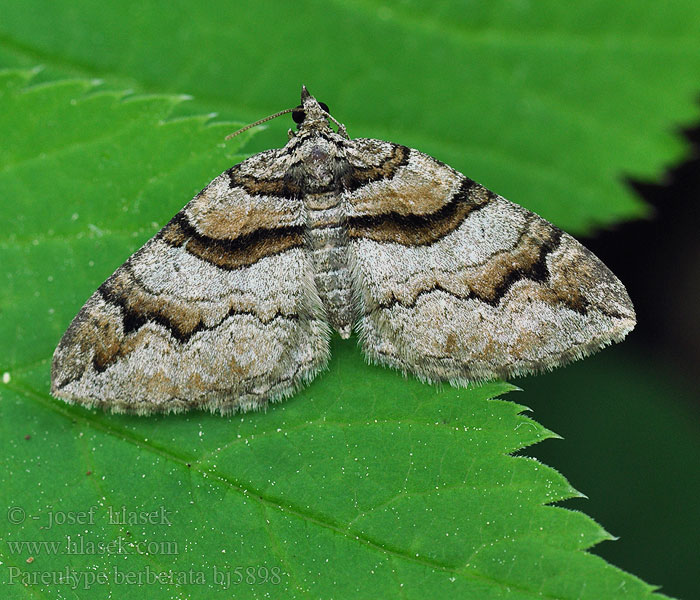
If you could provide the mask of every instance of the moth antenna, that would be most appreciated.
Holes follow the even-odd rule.
[[[287,113],[292,112],[295,108],[288,108],[265,118],[261,119],[242,128],[227,136],[226,136],[225,140],[228,140],[251,128],[273,119]]]
[[[339,130],[345,130],[345,126],[335,119],[328,111],[324,111],[330,120],[338,126]]]

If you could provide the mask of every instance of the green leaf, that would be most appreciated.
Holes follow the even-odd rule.
[[[208,117],[169,118],[180,97],[126,97],[79,80],[31,85],[32,71],[0,72],[0,197],[7,230],[0,241],[2,262],[0,297],[0,452],[3,463],[0,484],[8,512],[0,527],[0,572],[6,597],[144,597],[142,582],[149,598],[318,597],[617,598],[651,597],[654,588],[585,551],[611,536],[584,514],[551,505],[579,495],[557,471],[514,452],[555,435],[521,413],[524,407],[496,398],[514,388],[498,382],[462,390],[428,386],[387,369],[366,366],[353,343],[334,340],[330,370],[293,398],[264,412],[225,418],[204,414],[143,418],[98,413],[63,404],[48,395],[50,355],[58,338],[84,300],[106,276],[207,182],[236,159],[236,146],[223,152],[216,146],[233,125],[209,122]]]
[[[5,1],[0,26],[0,64],[15,66],[47,65],[47,78],[65,74],[105,78],[109,83],[148,92],[189,93],[196,97],[191,109],[252,121],[297,103],[301,83],[328,104],[353,137],[374,137],[403,143],[430,153],[511,200],[528,207],[572,233],[648,214],[647,210],[626,184],[623,178],[657,179],[669,164],[680,159],[688,149],[675,130],[698,119],[697,89],[700,78],[700,9],[696,0],[627,0],[574,3],[546,0],[537,2],[392,0],[379,3],[366,0],[238,3],[225,0],[174,5],[166,0],[106,2],[75,0],[69,3],[46,0]],[[278,145],[287,123],[278,122],[250,148],[256,151]]]
[[[599,545],[595,552],[617,566],[643,574],[647,581],[662,583],[665,592],[680,598],[696,598],[699,578],[688,566],[689,557],[695,556],[700,521],[696,498],[700,497],[700,470],[692,466],[700,464],[700,422],[697,417],[698,384],[683,379],[678,372],[678,364],[664,364],[656,353],[644,352],[627,342],[542,377],[523,379],[519,383],[527,389],[517,399],[532,408],[539,421],[546,423],[564,437],[564,441],[541,444],[527,451],[542,461],[564,471],[567,477],[589,497],[567,501],[567,507],[584,510],[620,538],[616,543]]]

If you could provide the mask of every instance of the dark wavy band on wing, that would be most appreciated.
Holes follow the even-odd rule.
[[[408,163],[410,152],[409,148],[399,145],[394,145],[390,154],[384,161],[377,165],[360,167],[351,165],[344,157],[334,157],[335,165],[331,170],[335,176],[326,184],[315,184],[300,161],[291,164],[285,176],[277,178],[259,177],[250,174],[242,173],[238,165],[228,170],[230,188],[239,187],[252,196],[268,196],[298,199],[309,193],[318,194],[333,192],[354,191],[372,182],[392,179],[400,168]]]
[[[190,306],[181,301],[157,296],[143,289],[127,262],[98,288],[97,292],[105,303],[118,308],[121,319],[123,336],[136,333],[146,324],[154,323],[164,328],[176,340],[182,344],[187,343],[197,332],[215,329],[232,316],[243,315],[251,316],[266,324],[278,318],[293,320],[299,319],[299,315],[295,313],[284,314],[278,310],[273,315],[263,318],[255,311],[233,306],[215,323],[207,325],[203,322],[201,313],[196,305]],[[82,320],[78,314],[76,327],[82,326],[82,321],[87,320],[104,329],[101,338],[109,342],[95,346],[94,367],[98,372],[102,372],[124,354],[128,352],[129,339],[108,331],[114,324],[99,323],[86,314]]]
[[[290,226],[271,229],[259,229],[251,233],[230,239],[216,239],[201,234],[190,222],[184,212],[179,212],[155,237],[174,247],[180,247],[184,245],[187,252],[208,263],[224,270],[232,270],[249,266],[266,257],[277,255],[293,248],[303,247],[304,243],[304,226]]]
[[[379,165],[361,167],[355,166],[351,166],[350,170],[344,173],[340,181],[341,185],[340,189],[344,191],[354,191],[370,183],[382,180],[389,180],[393,178],[400,168],[408,164],[411,150],[408,147],[400,145],[393,145],[391,155]]]
[[[459,293],[437,282],[421,290],[409,301],[403,301],[394,297],[375,306],[371,310],[391,309],[397,305],[409,308],[415,307],[420,297],[434,291],[441,291],[461,300],[475,299],[495,307],[497,306],[515,283],[524,280],[545,284],[550,280],[550,273],[546,258],[560,246],[563,232],[557,228],[548,226],[545,232],[538,222],[528,235],[523,236],[520,243],[510,251],[499,255],[494,259],[479,266],[476,272],[468,282],[468,291]],[[542,292],[552,304],[562,304],[581,314],[586,314],[590,304],[579,291],[568,290],[564,296],[555,289],[543,285]]]
[[[382,242],[393,242],[408,246],[428,245],[437,241],[456,230],[471,213],[485,206],[495,198],[496,194],[470,179],[465,177],[460,187],[445,205],[433,213],[405,215],[394,212],[368,216],[353,217],[348,220],[348,234],[350,238],[362,238]]]
[[[284,314],[278,311],[270,318],[262,319],[254,310],[243,310],[231,308],[220,321],[210,326],[205,325],[200,318],[194,323],[179,323],[174,314],[169,316],[166,310],[141,310],[129,305],[128,301],[124,296],[119,294],[105,282],[98,290],[104,301],[122,309],[123,329],[125,335],[137,331],[147,323],[152,322],[162,326],[169,331],[173,338],[181,343],[185,343],[198,332],[216,329],[224,321],[234,315],[245,315],[252,316],[261,322],[266,324],[277,318],[282,317],[289,320],[296,320],[300,316],[296,314]]]

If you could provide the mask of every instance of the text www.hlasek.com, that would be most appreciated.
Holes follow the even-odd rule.
[[[65,541],[55,540],[46,541],[26,540],[7,540],[7,544],[10,554],[29,555],[33,556],[62,554],[69,555],[141,554],[158,555],[179,555],[179,547],[177,541],[166,541],[128,540],[120,536],[108,542],[88,540],[81,536],[75,537],[67,535]]]

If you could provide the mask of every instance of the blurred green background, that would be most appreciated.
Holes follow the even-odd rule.
[[[700,85],[700,7],[695,1],[640,1],[568,3],[554,2],[301,1],[297,2],[124,2],[5,0],[0,3],[0,67],[45,67],[38,79],[100,78],[106,88],[193,96],[176,110],[181,114],[218,113],[221,119],[252,121],[297,103],[302,82],[347,126],[350,136],[389,139],[426,151],[510,199],[533,210],[581,238],[627,283],[639,312],[639,326],[625,343],[567,368],[517,382],[525,391],[512,399],[531,407],[538,422],[564,436],[564,441],[548,441],[524,451],[561,471],[588,499],[565,503],[590,515],[621,540],[600,545],[595,552],[679,598],[698,596],[697,534],[700,530],[696,499],[700,493],[698,293],[700,252],[697,233],[698,162],[689,160],[698,145],[680,131],[697,123]],[[283,144],[289,121],[275,120],[243,149],[251,153]]]

